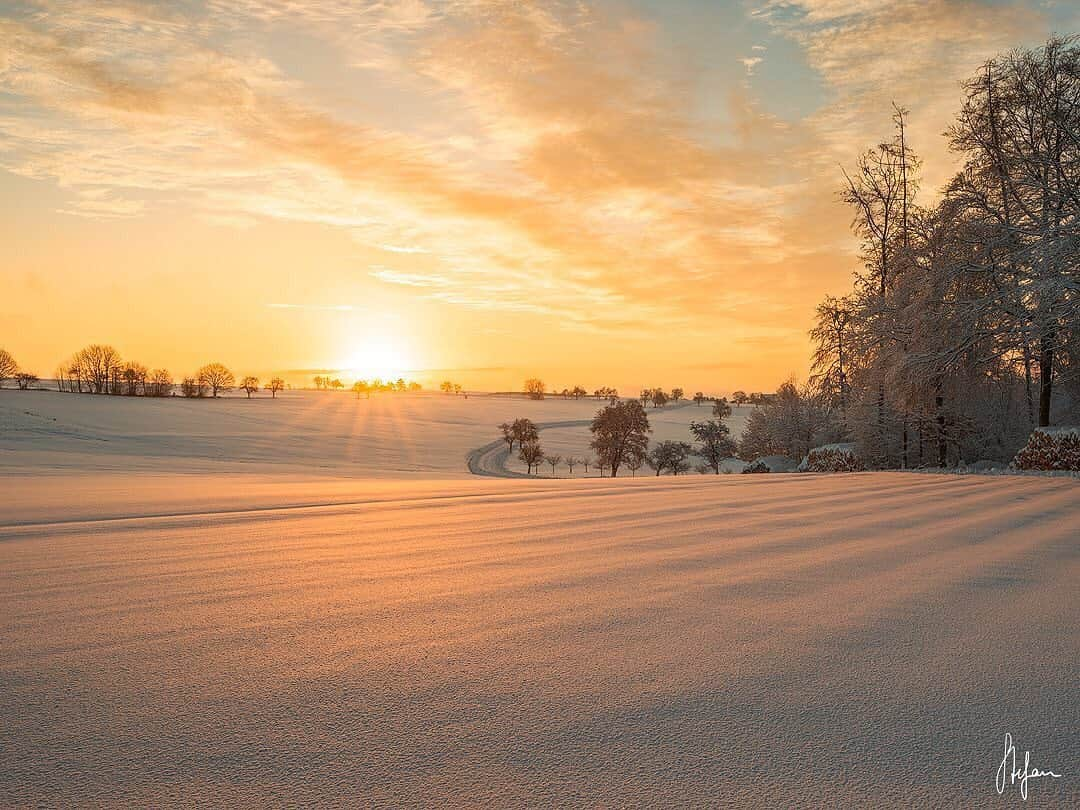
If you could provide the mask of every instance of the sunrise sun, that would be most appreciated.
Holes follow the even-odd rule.
[[[368,379],[378,378],[391,379],[405,375],[412,367],[410,354],[403,342],[379,341],[371,341],[355,348],[346,360],[345,367],[355,378]]]

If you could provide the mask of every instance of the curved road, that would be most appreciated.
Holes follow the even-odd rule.
[[[510,450],[504,439],[499,439],[469,452],[466,457],[468,469],[473,474],[482,476],[506,478],[533,478],[537,477],[509,470],[506,465],[510,455]],[[592,424],[592,418],[581,420],[571,420],[536,424],[537,432],[550,428],[586,427]]]
[[[536,478],[533,476],[509,470],[505,465],[510,456],[510,450],[504,439],[498,439],[468,452],[466,458],[468,469],[474,475],[505,478]],[[536,425],[538,432],[551,428],[588,427],[593,421],[591,417],[587,419],[540,423]],[[669,406],[668,411],[687,407],[693,400],[684,400]]]

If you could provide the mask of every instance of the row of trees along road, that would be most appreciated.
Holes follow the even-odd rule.
[[[711,419],[691,422],[690,431],[699,444],[693,446],[686,442],[662,441],[649,450],[649,435],[651,431],[645,407],[639,400],[619,401],[615,400],[597,412],[590,426],[592,436],[590,447],[595,453],[595,458],[580,458],[545,454],[540,444],[538,428],[529,418],[522,418],[500,424],[499,428],[511,454],[518,447],[518,457],[526,466],[530,474],[544,461],[551,466],[554,477],[558,463],[564,463],[572,476],[575,465],[582,465],[587,473],[590,466],[597,468],[602,477],[606,469],[612,477],[617,477],[620,469],[629,469],[633,474],[646,464],[659,475],[666,470],[676,475],[689,469],[689,456],[696,455],[704,462],[697,467],[699,472],[712,471],[719,474],[723,460],[732,456],[736,449],[724,420],[731,415],[731,408],[724,399],[715,402]]]
[[[795,394],[821,401],[804,407],[804,430],[855,439],[861,455],[875,467],[906,467],[918,462],[945,465],[961,458],[1009,458],[1035,427],[1080,417],[1080,48],[1076,37],[1053,38],[1036,50],[1015,50],[990,60],[964,84],[959,116],[947,132],[948,144],[963,163],[934,203],[922,204],[919,197],[919,160],[908,138],[908,111],[895,106],[893,138],[863,153],[846,179],[842,200],[852,208],[863,264],[848,296],[826,298],[817,309],[812,385],[807,391],[784,390],[788,411]]]

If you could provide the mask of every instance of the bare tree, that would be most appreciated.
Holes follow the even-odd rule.
[[[538,442],[538,430],[534,423],[528,418],[520,418],[513,421],[511,428],[511,432],[512,438],[518,442],[519,447],[525,444]],[[513,446],[512,441],[510,444],[512,450]]]
[[[20,390],[27,390],[32,385],[37,382],[39,378],[34,374],[27,372],[17,372],[14,378]]]
[[[559,455],[545,455],[543,460],[552,467],[552,478],[556,477],[556,466],[562,461],[562,457]]]
[[[250,398],[252,394],[259,390],[259,380],[256,376],[244,376],[239,387],[246,392],[248,398]]]
[[[145,387],[148,374],[148,370],[144,365],[130,361],[123,365],[121,372],[121,378],[123,381],[124,387],[123,394],[130,396],[135,396],[141,394],[145,394]]]
[[[18,371],[18,365],[11,354],[0,347],[0,387],[3,387],[3,382],[7,379],[13,378]]]
[[[276,393],[284,389],[285,385],[284,380],[279,377],[275,377],[270,380],[270,382],[264,386],[265,390],[271,391],[272,399],[276,397]]]
[[[691,452],[691,446],[685,442],[667,440],[658,443],[645,457],[646,464],[656,471],[657,476],[661,475],[662,471],[667,469],[676,475],[689,469],[687,459]]]
[[[512,452],[514,444],[517,438],[515,433],[514,426],[507,422],[503,422],[498,426],[502,434],[502,438],[508,445],[509,451]]]
[[[590,445],[597,453],[598,462],[606,461],[610,465],[613,477],[617,477],[619,467],[631,454],[640,451],[644,452],[648,442],[648,435],[651,431],[646,413],[640,402],[633,400],[610,404],[598,412],[592,422],[590,429],[593,435]]]
[[[121,369],[121,361],[119,353],[111,346],[99,344],[91,344],[77,353],[75,366],[79,369],[80,378],[85,380],[88,390],[96,394],[110,393],[110,386],[115,384],[119,377]]]
[[[527,465],[529,474],[532,474],[534,468],[538,468],[539,463],[544,459],[544,453],[540,445],[538,440],[532,440],[524,443],[520,446],[519,455],[520,460]]]
[[[539,400],[544,398],[546,387],[542,380],[535,378],[530,378],[525,381],[524,390],[530,399]]]
[[[734,441],[730,437],[730,429],[720,420],[710,420],[703,422],[690,422],[690,431],[700,444],[693,449],[694,454],[702,458],[703,462],[717,474],[720,473],[722,462],[735,454],[736,448]]]
[[[636,472],[644,465],[646,456],[645,452],[631,452],[624,462],[625,466],[632,471],[632,477],[636,477]]]
[[[208,389],[207,385],[201,378],[189,376],[183,378],[180,386],[182,396],[189,398],[201,398],[206,396]]]
[[[569,473],[572,477],[573,474],[574,466],[580,464],[581,460],[571,455],[567,456],[563,459],[564,464],[568,467]]]
[[[809,334],[815,345],[815,351],[812,359],[813,383],[839,405],[842,415],[846,417],[849,382],[848,377],[850,358],[851,331],[855,315],[853,302],[846,298],[836,298],[829,296],[819,305],[816,312],[816,324]]]
[[[671,394],[671,400],[677,404],[684,396],[684,389],[677,387],[672,389]]]
[[[163,397],[168,396],[172,393],[173,387],[173,379],[170,373],[166,369],[158,368],[149,373],[148,381],[147,394],[154,397]]]
[[[216,398],[220,393],[230,390],[235,384],[235,378],[232,372],[220,363],[211,363],[201,368],[198,373],[198,380],[209,388],[212,397]]]

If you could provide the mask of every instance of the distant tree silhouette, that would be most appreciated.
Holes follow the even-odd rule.
[[[715,401],[712,410],[712,415],[718,419],[723,420],[729,418],[731,415],[732,411],[731,407],[725,399],[721,398],[716,400]]]
[[[362,393],[366,398],[370,398],[370,391],[371,389],[369,383],[365,380],[356,380],[351,388],[351,390],[356,394],[356,398],[359,399]]]
[[[677,403],[683,398],[684,394],[684,389],[676,387],[672,389],[671,394],[671,400]]]
[[[284,389],[285,385],[284,380],[279,377],[275,377],[270,380],[270,382],[264,386],[264,389],[270,391],[272,395],[272,398],[276,398],[276,393]]]
[[[503,439],[508,445],[510,451],[512,452],[516,437],[514,432],[514,428],[509,422],[503,422],[498,426],[502,434]]]
[[[650,401],[652,397],[652,390],[647,388],[641,391],[639,395],[639,399],[643,407],[647,405]]]
[[[37,382],[39,378],[34,374],[27,372],[17,372],[14,377],[17,385],[20,390],[27,390],[32,384]]]
[[[687,458],[691,452],[691,447],[688,443],[668,440],[658,443],[646,457],[646,463],[655,470],[658,477],[666,469],[671,470],[672,474],[676,475],[689,469]]]
[[[562,461],[562,457],[559,455],[544,455],[544,461],[552,466],[552,477],[556,477],[556,466]]]
[[[544,398],[546,387],[542,380],[535,378],[530,378],[525,381],[524,388],[525,393],[532,399],[538,400]]]
[[[736,451],[735,443],[730,437],[730,432],[727,426],[717,419],[703,422],[692,421],[690,425],[690,431],[700,444],[694,449],[694,453],[703,459],[704,463],[718,475],[723,460],[734,455]]]
[[[0,388],[5,380],[13,378],[18,371],[18,365],[12,355],[6,350],[0,348]]]
[[[230,390],[235,384],[235,378],[232,372],[221,363],[211,363],[201,368],[198,373],[199,381],[209,388],[212,397],[216,398],[222,392]]]
[[[146,390],[147,395],[157,397],[165,397],[172,393],[173,387],[173,380],[171,375],[166,369],[158,368],[150,372],[148,379],[148,386]]]
[[[340,390],[344,388],[344,385],[340,379],[335,378],[329,382],[329,387],[336,390]]]
[[[96,394],[110,393],[110,384],[119,378],[121,362],[119,352],[111,346],[99,344],[91,344],[76,354],[73,365],[81,380],[85,383],[88,390]]]
[[[188,376],[184,378],[181,383],[181,392],[184,397],[193,398],[198,398],[205,397],[208,389],[207,385],[201,378]]]
[[[538,468],[539,463],[544,459],[544,453],[538,440],[534,439],[526,442],[520,446],[519,455],[520,460],[527,465],[529,474],[532,474],[534,467]]]
[[[669,400],[668,396],[660,387],[651,391],[651,400],[654,408],[659,407],[664,407]]]
[[[125,363],[121,372],[121,377],[124,383],[124,387],[123,394],[130,396],[135,396],[141,393],[145,393],[146,381],[149,373],[146,367],[138,363],[129,361]]]
[[[519,418],[514,421],[511,426],[511,431],[513,438],[518,442],[519,447],[527,443],[538,442],[538,430],[533,422],[527,418]]]
[[[252,393],[259,391],[259,380],[256,376],[244,376],[239,387],[246,392],[247,398],[251,398]]]
[[[644,408],[636,399],[628,402],[615,402],[598,411],[590,427],[593,437],[590,446],[597,454],[598,463],[605,462],[611,467],[612,477],[617,477],[618,469],[631,453],[645,450],[648,442],[647,434],[651,431]]]
[[[748,401],[748,397],[746,393],[742,391],[735,391],[732,395],[732,401],[737,405],[743,405]]]
[[[564,463],[568,468],[570,475],[573,475],[574,466],[580,464],[581,460],[571,455],[570,456],[566,456],[563,460]]]
[[[700,406],[706,399],[705,395],[700,390],[693,395],[693,400],[697,406]]]

